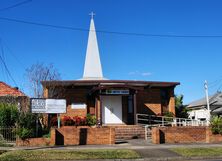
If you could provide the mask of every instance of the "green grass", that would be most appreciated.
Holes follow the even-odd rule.
[[[119,150],[115,150],[109,149],[111,150],[105,150],[101,149],[102,150],[53,150],[23,150],[13,151],[7,152],[1,155],[0,156],[0,161],[38,161],[61,160],[65,160],[84,159],[131,159],[140,158],[139,154],[132,150],[122,150],[124,149]]]
[[[195,157],[206,156],[222,156],[222,148],[213,147],[211,148],[174,148],[170,149],[170,150],[175,152],[183,156],[188,157],[193,157],[197,156]]]

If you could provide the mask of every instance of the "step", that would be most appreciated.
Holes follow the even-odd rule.
[[[145,128],[141,126],[136,125],[133,125],[129,126],[123,126],[115,127],[115,136],[116,140],[117,140],[126,139],[124,140],[133,139],[140,138],[145,139]]]

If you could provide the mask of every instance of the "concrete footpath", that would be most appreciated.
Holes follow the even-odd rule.
[[[130,140],[126,142],[120,142],[119,144],[111,145],[90,145],[70,146],[64,146],[44,147],[0,147],[0,150],[71,150],[92,149],[130,149],[134,150],[139,153],[142,157],[141,159],[135,159],[133,160],[142,161],[147,161],[151,160],[155,161],[160,160],[190,160],[188,161],[197,160],[220,160],[222,161],[222,155],[218,157],[195,157],[187,158],[183,157],[176,153],[171,151],[170,149],[173,148],[185,147],[188,148],[198,148],[221,147],[222,149],[222,144],[208,144],[204,143],[200,144],[158,144],[158,145],[146,142],[145,140],[136,139],[134,140]],[[108,161],[114,160],[117,161],[127,161],[131,159],[104,159]]]

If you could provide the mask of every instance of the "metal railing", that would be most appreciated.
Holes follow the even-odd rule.
[[[11,143],[16,142],[16,128],[14,127],[0,127],[0,142],[4,142],[8,143],[6,142]]]
[[[192,120],[194,119],[180,118],[173,117],[159,116],[154,115],[140,114],[136,114],[136,123],[142,125],[147,125],[164,126],[209,126],[209,122],[208,121]]]
[[[208,121],[192,120],[194,119],[180,118],[173,117],[159,116],[154,115],[140,114],[136,114],[136,123],[144,126],[145,128],[145,139],[147,140],[149,135],[151,135],[151,131],[152,127],[156,127],[173,126],[209,126],[209,122]]]

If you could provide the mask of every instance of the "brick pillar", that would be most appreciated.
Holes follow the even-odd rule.
[[[169,112],[172,112],[175,116],[175,100],[174,93],[174,89],[171,89],[170,91],[170,95],[169,106],[168,104],[169,108]]]
[[[50,133],[50,145],[54,146],[56,144],[56,140],[55,131],[57,129],[51,128]]]
[[[43,93],[44,98],[48,98],[48,89],[49,88],[45,87],[43,89],[44,92]]]
[[[210,143],[210,140],[211,132],[210,128],[206,127],[206,143]]]
[[[137,96],[137,91],[135,91],[135,94],[133,96],[134,110],[134,124],[137,124],[137,116],[136,118],[137,110],[137,98],[136,100]]]
[[[100,122],[102,126],[102,107],[101,94],[99,97],[100,102],[99,100],[99,105],[100,111],[99,109],[100,113]]]
[[[152,143],[156,144],[160,144],[160,132],[159,128],[155,127],[153,127],[152,130]]]
[[[101,104],[101,96],[98,96],[96,99],[96,116],[97,120],[103,121],[102,120],[102,111],[101,107],[102,109]]]

